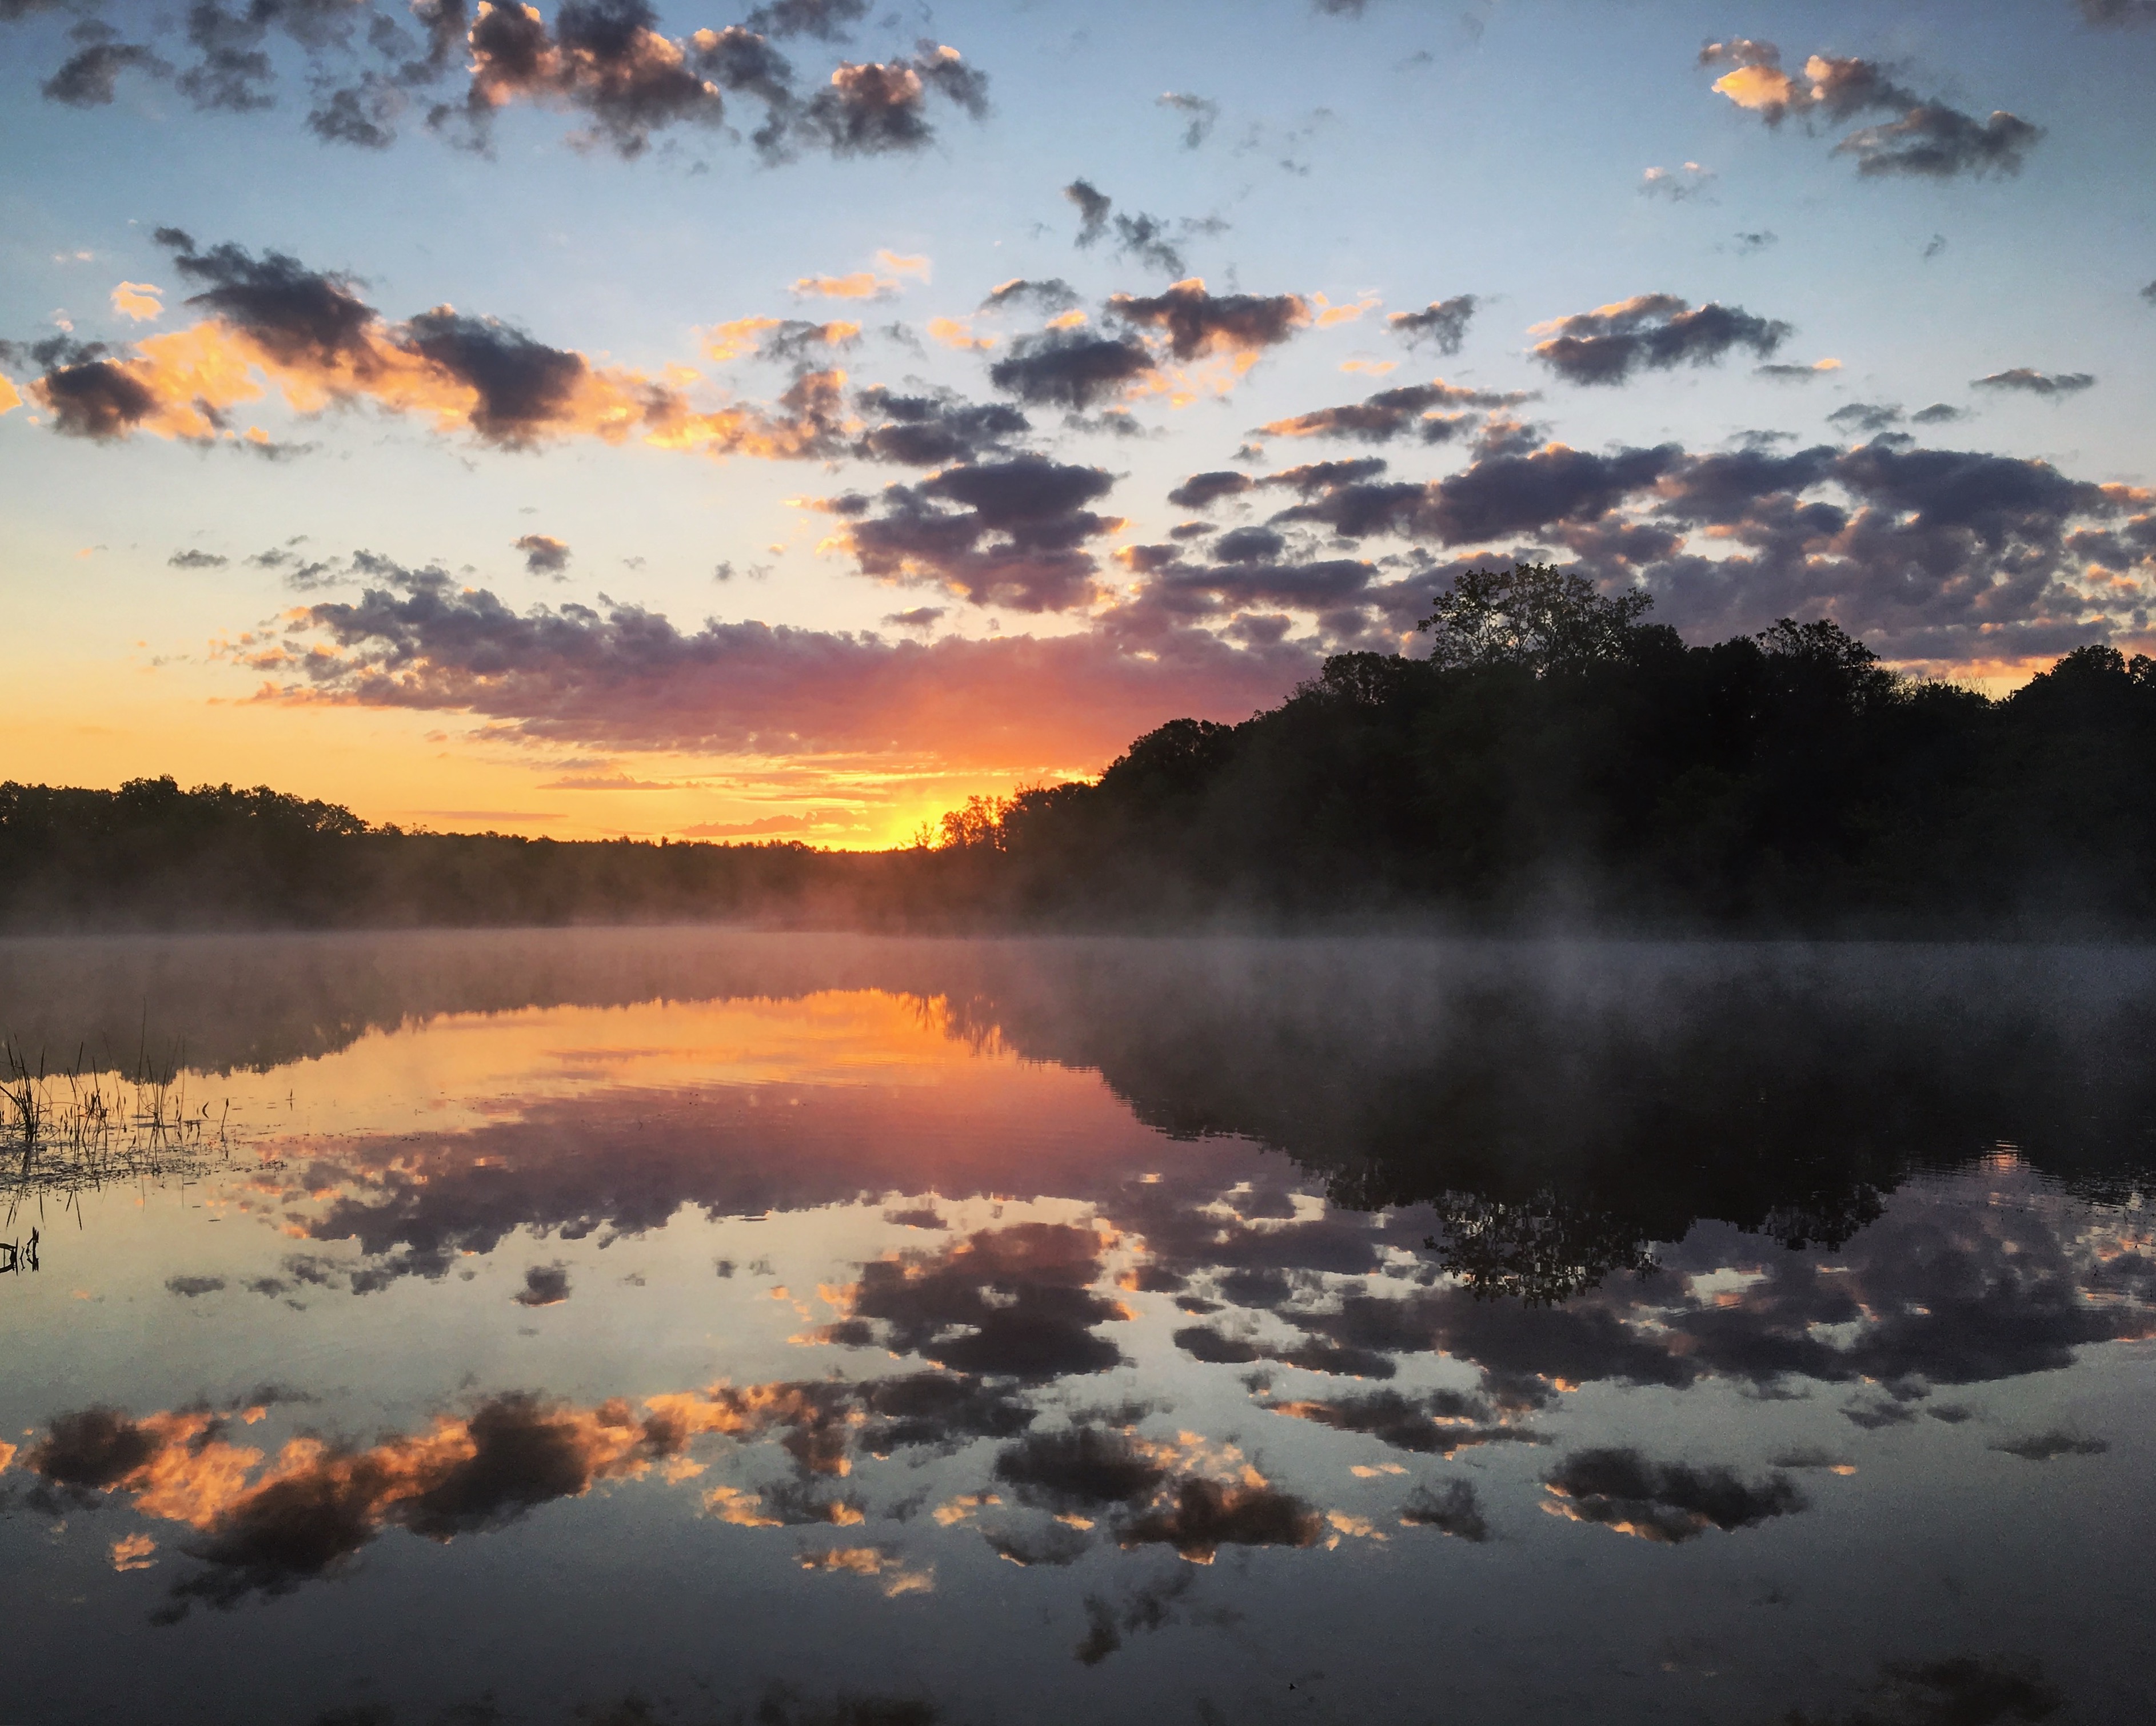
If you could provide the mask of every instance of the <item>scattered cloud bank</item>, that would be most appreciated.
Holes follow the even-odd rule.
[[[1940,178],[2018,174],[2028,153],[2044,136],[2042,128],[2002,110],[1981,119],[1939,101],[1927,100],[1897,80],[1891,69],[1875,60],[1813,54],[1797,74],[1783,69],[1781,49],[1772,42],[1738,38],[1706,44],[1698,55],[1702,66],[1730,68],[1714,82],[1714,90],[1776,128],[1793,116],[1808,125],[1818,120],[1842,124],[1869,113],[1888,112],[1899,117],[1852,129],[1836,142],[1833,153],[1853,158],[1861,176],[1900,176]]]
[[[1101,634],[905,641],[751,623],[708,623],[691,633],[636,606],[513,609],[485,589],[459,589],[444,573],[392,569],[356,601],[316,604],[281,632],[239,639],[226,651],[266,679],[260,699],[460,711],[480,717],[520,737],[629,749],[688,749],[732,756],[860,756],[1012,769],[1104,763],[1134,736],[1179,711],[1240,717],[1273,700],[1317,665],[1308,647],[1236,645],[1198,628],[1158,631],[1142,643]]]
[[[258,0],[229,9],[218,0],[198,0],[186,10],[178,64],[146,43],[123,41],[106,11],[131,26],[141,22],[127,9],[88,0],[70,38],[79,44],[41,86],[46,100],[80,109],[111,105],[124,74],[169,83],[199,111],[247,114],[277,106],[289,53],[301,55],[314,103],[306,124],[321,142],[379,150],[391,146],[408,117],[463,147],[490,153],[498,116],[518,105],[552,109],[576,116],[570,144],[633,159],[648,152],[656,135],[684,127],[721,137],[740,102],[756,104],[751,142],[767,162],[815,152],[840,157],[916,152],[936,141],[931,98],[980,120],[989,113],[988,77],[950,47],[924,39],[911,54],[885,61],[839,59],[821,85],[802,75],[773,44],[789,38],[842,43],[869,9],[854,0],[799,0],[756,8],[742,23],[669,37],[648,0],[562,0],[552,20],[521,0],[414,0],[407,11],[370,0]],[[37,8],[10,8],[0,22]]]

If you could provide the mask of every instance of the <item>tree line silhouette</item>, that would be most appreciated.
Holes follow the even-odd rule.
[[[2097,645],[2074,650],[2007,697],[1896,675],[1834,623],[1783,620],[1764,632],[1696,648],[1645,619],[1650,595],[1602,596],[1586,579],[1543,565],[1464,575],[1419,627],[1434,639],[1426,659],[1363,652],[1337,655],[1281,705],[1233,727],[1183,718],[1142,737],[1095,783],[1035,788],[946,817],[946,844],[996,857],[984,874],[1006,905],[1029,914],[1132,910],[1188,915],[1234,907],[1309,917],[1359,909],[1432,908],[1484,923],[1568,917],[1623,927],[1703,926],[1763,930],[2065,928],[2147,922],[2156,902],[2156,662]]]
[[[2147,926],[2156,912],[2156,662],[2098,645],[2076,649],[2006,697],[1897,675],[1831,621],[1794,622],[1699,648],[1647,619],[1647,593],[1605,596],[1577,574],[1527,564],[1463,575],[1424,620],[1429,656],[1343,653],[1280,705],[1235,725],[1178,718],[1137,739],[1096,781],[1028,788],[1008,798],[973,798],[911,849],[848,855],[789,843],[733,845],[413,833],[370,825],[341,807],[274,793],[136,779],[116,792],[0,784],[0,926],[506,924],[709,918],[815,925],[1154,927],[1431,914],[1463,927],[1579,926],[1781,932],[2067,932]]]

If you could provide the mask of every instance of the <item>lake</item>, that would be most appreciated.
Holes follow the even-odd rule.
[[[2156,1719],[2156,958],[2138,949],[1281,940],[918,940],[645,929],[39,940],[0,943],[0,1024],[13,1052],[0,1153],[1,1721],[320,1723],[1337,1721],[1985,1723]]]

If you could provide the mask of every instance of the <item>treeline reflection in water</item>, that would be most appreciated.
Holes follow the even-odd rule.
[[[35,1279],[7,1279],[23,1346],[0,1382],[18,1610],[74,1652],[127,1648],[125,1669],[33,1659],[23,1677],[53,1718],[101,1718],[242,1637],[271,1718],[561,1718],[565,1698],[649,1718],[1341,1718],[1427,1713],[1430,1626],[1447,1625],[1447,1701],[1507,1718],[1982,1721],[2105,1717],[2148,1706],[2146,1477],[2156,1264],[2144,1195],[2156,1103],[2156,963],[2133,951],[1335,942],[930,942],[596,932],[17,943],[0,949],[0,1025],[95,1071],[158,1056],[232,1108],[230,1167],[83,1199]],[[170,1718],[234,1718],[228,1680],[211,1677]],[[564,1618],[558,1579],[601,1572],[611,1590]]]

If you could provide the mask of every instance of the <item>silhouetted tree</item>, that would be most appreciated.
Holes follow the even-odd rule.
[[[1512,571],[1473,570],[1460,574],[1416,629],[1433,634],[1432,664],[1443,669],[1516,665],[1541,676],[1555,668],[1625,657],[1653,596],[1637,587],[1620,595],[1603,595],[1590,580],[1546,564],[1517,563]]]

